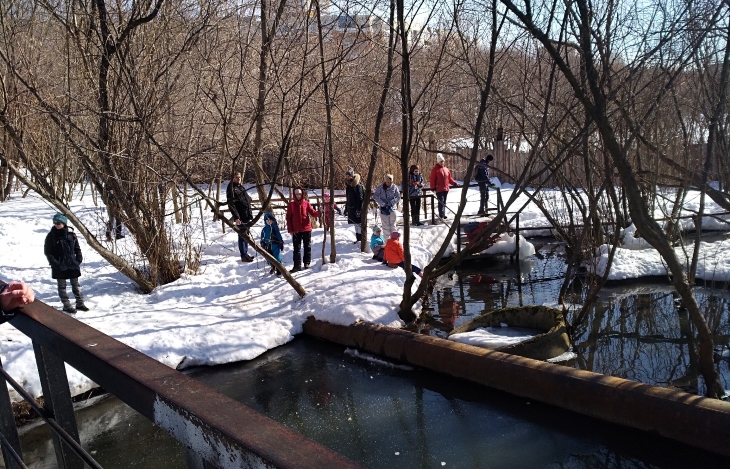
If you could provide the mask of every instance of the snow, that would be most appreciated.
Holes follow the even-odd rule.
[[[452,334],[447,339],[466,344],[489,349],[494,349],[511,345],[527,340],[540,334],[542,332],[536,330],[519,327],[510,327],[504,324],[499,327],[494,327],[478,328],[472,331],[461,333]]]
[[[617,248],[607,280],[622,280],[653,276],[668,276],[668,270],[659,253],[654,249],[643,239],[634,237],[635,228],[632,224],[622,232],[622,240],[621,247]],[[713,242],[701,242],[700,247],[696,277],[703,280],[726,282],[730,281],[730,237],[722,240]],[[595,272],[599,275],[604,275],[605,273],[611,246],[603,244],[598,250],[594,265]],[[693,250],[693,243],[675,247],[675,251],[679,260],[686,266],[691,262]]]
[[[90,311],[76,313],[77,319],[171,367],[180,369],[196,365],[213,365],[252,359],[268,350],[291,341],[309,316],[336,324],[348,325],[360,321],[398,327],[402,324],[397,314],[405,279],[404,270],[384,268],[356,246],[354,230],[341,216],[334,217],[337,233],[337,261],[332,264],[321,264],[323,230],[315,227],[312,237],[313,268],[294,275],[308,293],[302,298],[280,277],[268,275],[269,267],[260,258],[249,264],[240,263],[235,232],[222,233],[220,222],[213,222],[209,211],[194,209],[191,224],[175,228],[180,231],[188,230],[203,247],[200,270],[196,275],[187,274],[147,295],[140,293],[134,284],[111,266],[79,236],[84,259],[80,284]],[[42,248],[56,210],[31,192],[24,199],[21,192],[14,192],[9,200],[0,203],[0,279],[24,281],[32,286],[39,300],[60,309],[61,304]],[[0,357],[6,370],[34,396],[41,394],[31,341],[8,323],[0,326]],[[652,249],[619,249],[609,277],[617,279],[666,274],[658,256]],[[411,227],[411,252],[414,265],[424,267],[436,253],[447,231],[447,225]],[[703,242],[699,277],[730,280],[730,239],[710,245]],[[76,193],[71,204],[72,211],[89,227],[96,227],[96,236],[103,240],[106,211],[103,206],[95,206],[90,195]],[[525,194],[515,201],[514,208],[525,207],[520,216],[520,227],[547,227],[547,220]],[[75,396],[94,387],[94,382],[68,367],[70,389]],[[292,265],[292,244],[282,222],[283,214],[277,213],[285,243],[283,262],[289,269]],[[505,235],[489,252],[514,253],[514,235]],[[476,214],[479,202],[478,190],[473,188],[468,191],[464,214]],[[134,241],[129,236],[115,244],[118,252],[132,251]],[[535,248],[522,237],[520,257],[532,256]],[[514,188],[493,179],[501,188],[503,200],[508,200]],[[449,200],[450,209],[457,211],[459,191],[452,191]],[[596,261],[598,268],[608,251],[601,248]],[[257,240],[263,222],[250,231]],[[721,211],[711,203],[707,203],[708,211]],[[491,191],[490,204],[496,204],[495,191]],[[715,221],[723,229],[730,230],[729,224]],[[692,204],[695,200],[691,191],[686,198]],[[17,401],[18,395],[11,390],[11,397]],[[453,244],[445,255],[453,252]],[[563,200],[555,194],[554,201]]]

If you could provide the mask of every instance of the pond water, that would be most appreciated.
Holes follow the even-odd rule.
[[[704,383],[699,373],[693,345],[698,341],[697,334],[678,296],[666,279],[643,279],[634,281],[610,282],[605,286],[583,320],[575,327],[573,338],[574,357],[564,365],[659,386],[672,386],[694,393],[704,393]],[[538,255],[533,259],[510,265],[509,257],[497,257],[472,264],[442,277],[437,281],[430,301],[425,306],[426,314],[421,327],[423,333],[444,337],[454,328],[486,311],[512,306],[539,304],[555,305],[564,278],[565,262],[561,243],[546,242],[537,245]],[[730,388],[730,293],[725,285],[720,288],[696,288],[696,295],[714,336],[717,367],[725,388]],[[572,293],[572,303],[580,306],[586,289],[578,286]],[[567,323],[573,323],[577,311],[570,311],[566,317]]]
[[[427,371],[378,363],[343,347],[302,337],[251,362],[193,370],[191,376],[313,440],[338,452],[367,468],[409,469],[440,468],[645,468],[730,467],[730,461],[640,432],[612,425],[521,398]],[[185,467],[181,445],[114,398],[108,397],[77,412],[82,442],[105,469],[130,468],[168,469]],[[23,433],[22,441],[29,468],[56,468],[46,427],[38,427]]]
[[[340,346],[302,337],[249,362],[187,371],[192,377],[368,468],[643,468],[730,467],[728,460],[647,434],[609,424],[428,371],[381,362]],[[697,336],[667,283],[643,281],[607,286],[575,333],[574,358],[562,364],[657,385],[696,390],[703,387],[690,346]],[[516,305],[554,303],[561,285],[564,266],[560,244],[544,243],[533,261],[510,266],[508,259],[498,259],[444,276],[435,286],[431,301],[425,305],[429,318],[421,324],[422,332],[443,337],[454,327],[487,310]],[[104,468],[185,468],[182,447],[161,430],[112,397],[100,397],[79,408],[77,414],[82,442]],[[698,295],[716,337],[718,364],[725,386],[730,388],[727,346],[730,336],[727,290],[700,289]],[[52,444],[44,425],[26,428],[21,438],[28,466],[36,469],[56,467]],[[576,303],[584,292],[576,289]]]

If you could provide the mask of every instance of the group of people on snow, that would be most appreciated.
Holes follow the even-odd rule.
[[[52,278],[56,280],[58,293],[63,305],[63,311],[70,314],[89,310],[84,301],[79,281],[83,258],[77,237],[66,216],[57,212],[52,218],[53,226],[45,238],[44,252],[51,267]],[[372,196],[379,207],[381,226],[374,226],[370,242],[373,258],[392,268],[405,268],[404,248],[399,239],[396,208],[401,199],[400,189],[394,184],[394,175],[386,174],[383,183],[377,186]],[[286,210],[287,231],[291,234],[293,247],[293,273],[309,268],[311,261],[311,217],[322,218],[324,227],[328,228],[340,209],[335,203],[330,210],[330,195],[326,192],[323,197],[326,207],[320,212],[306,200],[302,187],[296,187]],[[253,262],[253,257],[248,254],[250,231],[246,227],[253,219],[252,200],[242,183],[242,173],[235,173],[226,191],[228,207],[239,230],[238,247],[242,262]],[[360,176],[351,167],[345,171],[346,197],[344,212],[348,223],[355,226],[356,243],[362,241],[361,220],[364,192]],[[450,186],[456,184],[442,154],[438,153],[429,180],[430,186],[437,194],[439,218],[446,219],[445,207]],[[260,235],[260,244],[281,266],[284,241],[273,213],[264,213],[264,226]],[[0,283],[0,314],[11,306],[32,302],[33,292],[25,285],[16,282],[9,284]],[[409,171],[408,186],[412,224],[420,227],[420,209],[424,180],[417,165],[412,165]],[[478,214],[485,215],[490,184],[487,164],[494,158],[489,155],[478,164],[475,178],[480,188],[480,206]],[[110,212],[110,219],[107,229],[107,237],[123,238],[120,221]],[[66,288],[69,282],[76,303],[71,302]],[[276,265],[270,263],[270,274],[281,274]],[[411,269],[416,275],[422,275],[421,269],[412,264]],[[112,201],[114,196],[110,190],[109,197]]]
[[[330,204],[330,193],[323,193],[324,207],[321,211],[311,205],[305,195],[302,187],[296,187],[286,210],[287,231],[291,234],[293,247],[293,273],[308,269],[311,262],[311,239],[312,225],[310,217],[321,218],[325,230],[330,227],[335,213],[342,214],[347,218],[347,223],[355,226],[356,243],[362,242],[361,221],[364,193],[361,177],[351,166],[345,172],[345,205],[343,213],[336,203]],[[386,174],[382,184],[378,185],[373,194],[374,201],[378,204],[381,226],[375,226],[370,242],[373,258],[391,267],[404,267],[404,249],[399,240],[400,234],[397,230],[397,207],[401,200],[401,194],[392,174]],[[241,174],[236,172],[227,190],[227,203],[234,222],[239,228],[238,246],[242,262],[253,262],[253,257],[247,253],[250,234],[246,226],[253,218],[251,199],[241,182]],[[446,219],[446,201],[450,187],[456,184],[442,154],[438,153],[429,178],[430,188],[435,191],[438,202],[439,218]],[[261,246],[281,264],[281,254],[284,245],[275,215],[266,212],[260,239]],[[411,218],[413,226],[421,226],[420,215],[424,184],[424,179],[417,165],[412,165],[409,171],[407,188],[409,196]],[[494,160],[491,154],[479,161],[475,178],[480,188],[480,202],[479,215],[485,215],[487,205],[489,183],[488,162]],[[281,274],[273,263],[269,274]],[[420,276],[422,270],[412,265],[412,271]]]

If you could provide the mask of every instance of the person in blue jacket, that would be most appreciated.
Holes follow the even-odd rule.
[[[385,245],[385,239],[382,234],[382,230],[377,224],[373,228],[373,233],[370,240],[370,247],[373,254],[372,258],[381,261],[383,260],[384,249]]]
[[[489,163],[495,158],[490,154],[485,158],[487,159],[482,158],[476,168],[475,180],[478,184],[480,193],[480,206],[477,214],[483,216],[487,214],[487,210],[489,194],[489,187],[492,185],[489,178],[488,162]]]
[[[283,241],[276,219],[272,213],[267,212],[264,216],[265,225],[262,230],[261,235],[261,246],[265,249],[281,264],[282,260]],[[281,275],[274,265],[270,263],[271,267],[269,274]]]
[[[67,217],[60,213],[56,213],[53,217],[54,226],[47,235],[44,246],[44,252],[52,269],[52,278],[57,280],[58,293],[63,303],[63,311],[69,314],[75,314],[77,310],[84,311],[89,311],[84,302],[79,284],[80,268],[83,258],[77,237],[72,228],[67,226],[68,222]],[[67,280],[70,280],[72,291],[75,297],[76,303],[75,308],[70,302],[67,291]]]

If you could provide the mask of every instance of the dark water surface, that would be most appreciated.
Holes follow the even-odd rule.
[[[368,468],[695,468],[730,468],[730,461],[648,434],[605,423],[435,373],[377,362],[340,346],[301,337],[250,362],[191,370],[192,377]],[[697,336],[666,282],[641,282],[608,286],[577,331],[573,358],[566,365],[658,385],[702,389],[689,345]],[[439,280],[427,309],[432,318],[423,325],[423,332],[439,336],[485,310],[514,305],[554,303],[561,284],[564,265],[558,244],[544,244],[535,260],[521,264],[519,270],[505,259],[477,265],[476,270],[455,272]],[[182,448],[175,440],[111,396],[77,411],[82,443],[105,468],[185,468]],[[726,387],[730,387],[726,347],[730,334],[727,290],[704,289],[697,292],[718,343],[718,365]],[[26,431],[21,438],[27,461],[30,468],[56,468],[53,449],[44,426]]]
[[[199,369],[192,373],[193,377],[308,437],[369,468],[647,468],[730,467],[730,461],[643,433],[619,427],[427,371],[399,368],[376,363],[347,352],[343,347],[307,338],[297,338],[294,342],[271,351],[251,362]],[[105,468],[185,468],[181,446],[149,422],[112,397],[77,412],[83,444]],[[25,453],[31,468],[56,468],[51,445],[45,430],[38,428],[23,435],[23,448],[36,448]]]

